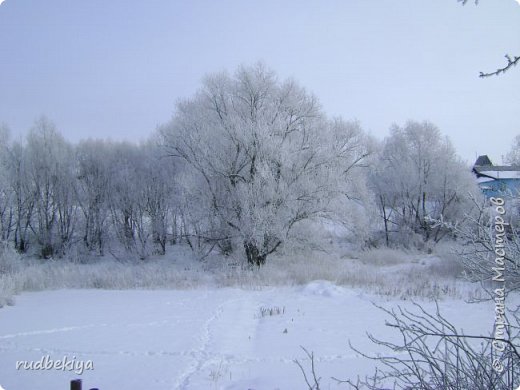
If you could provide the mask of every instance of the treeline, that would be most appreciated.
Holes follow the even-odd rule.
[[[41,258],[62,257],[73,250],[102,256],[117,243],[117,247],[144,259],[153,254],[164,254],[169,245],[184,239],[193,249],[207,251],[218,249],[225,254],[241,251],[250,264],[261,265],[271,253],[294,243],[312,244],[312,235],[305,235],[309,226],[325,219],[351,230],[353,238],[367,245],[420,245],[441,240],[447,232],[435,221],[460,222],[471,206],[469,194],[478,194],[472,173],[457,156],[448,139],[442,138],[438,129],[429,122],[409,122],[403,127],[394,126],[389,137],[380,143],[365,134],[356,122],[327,118],[315,97],[292,80],[280,81],[274,73],[262,65],[240,68],[232,75],[221,73],[208,76],[195,96],[180,102],[170,122],[164,125],[146,142],[139,144],[94,140],[89,140],[73,145],[66,141],[51,122],[43,118],[36,122],[23,142],[11,142],[4,128],[0,148],[0,232],[2,241],[10,241],[19,252],[38,254]]]
[[[24,142],[8,142],[5,133],[1,150],[0,231],[2,241],[11,241],[18,251],[37,254],[43,258],[60,257],[79,247],[88,253],[103,255],[111,241],[116,241],[129,252],[144,258],[153,253],[165,254],[167,240],[175,240],[177,228],[176,223],[176,194],[174,182],[175,168],[173,159],[161,159],[160,147],[151,140],[139,145],[122,142],[87,140],[75,145],[69,144],[47,119],[43,118],[36,122]]]

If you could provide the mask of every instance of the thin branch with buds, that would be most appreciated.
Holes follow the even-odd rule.
[[[479,77],[484,78],[486,77],[497,76],[504,73],[514,66],[516,66],[520,60],[520,56],[516,56],[512,57],[506,53],[505,57],[507,61],[507,65],[502,68],[497,69],[496,71],[487,73],[481,71]]]
[[[503,67],[496,70],[492,72],[480,72],[479,76],[480,78],[484,78],[494,76],[498,76],[506,72],[513,67],[517,65],[520,60],[520,56],[511,56],[508,54],[506,54],[505,57],[507,61],[507,65]],[[463,5],[467,4],[469,0],[456,0]],[[475,5],[478,5],[479,1],[480,0],[476,0],[474,1]]]

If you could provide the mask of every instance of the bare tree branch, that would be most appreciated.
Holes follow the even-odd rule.
[[[504,73],[514,66],[516,66],[520,60],[520,56],[513,56],[513,57],[506,53],[505,57],[507,61],[507,63],[505,67],[499,68],[495,71],[491,72],[480,72],[479,76],[480,78],[484,78],[494,76],[499,76],[499,75]],[[456,0],[463,5],[467,4],[469,0]],[[476,6],[477,5],[479,4],[479,0],[475,0],[474,2]]]
[[[493,72],[486,73],[481,71],[479,77],[484,78],[492,76],[499,76],[499,75],[504,73],[514,66],[516,66],[520,60],[520,56],[516,56],[512,57],[506,53],[505,57],[507,61],[507,65],[501,68],[500,68]]]
[[[297,359],[293,361],[300,369],[307,385],[309,390],[320,390],[319,382],[321,378],[317,377],[315,366],[314,353],[308,351],[305,347],[301,346],[302,349],[310,360],[311,364],[311,368],[310,372],[311,378],[308,377],[307,372],[301,363]]]
[[[369,338],[373,343],[390,351],[389,355],[379,354],[372,356],[358,350],[350,344],[351,348],[363,357],[376,361],[379,365],[374,374],[364,380],[336,380],[340,383],[349,384],[351,389],[359,389],[379,390],[391,386],[395,389],[456,390],[467,390],[512,389],[520,383],[520,345],[518,345],[518,334],[510,334],[508,339],[502,340],[504,344],[503,351],[494,350],[493,343],[498,339],[483,335],[466,335],[460,331],[441,314],[437,305],[435,314],[428,313],[422,306],[415,304],[417,310],[413,311],[399,307],[391,310],[376,306],[391,317],[391,322],[387,322],[387,326],[398,330],[402,341],[398,343],[381,340],[369,334]],[[513,313],[514,320],[518,323],[519,317]]]

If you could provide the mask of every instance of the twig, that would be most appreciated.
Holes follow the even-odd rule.
[[[512,57],[506,53],[505,57],[507,61],[507,65],[502,68],[497,69],[496,71],[487,73],[483,72],[480,72],[479,78],[484,78],[492,76],[497,76],[504,73],[510,69],[512,67],[517,65],[520,59],[520,56],[516,56]]]
[[[297,364],[300,369],[302,373],[309,390],[320,390],[319,383],[321,377],[318,378],[315,370],[314,353],[308,351],[305,347],[301,346],[302,349],[310,360],[311,362],[311,372],[313,384],[312,384],[308,377],[305,369],[301,363],[296,359],[293,361]]]

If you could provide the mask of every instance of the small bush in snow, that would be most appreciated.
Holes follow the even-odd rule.
[[[281,315],[285,313],[285,306],[283,307],[273,306],[275,307],[260,307],[259,312],[259,317],[261,318],[269,316],[272,316]]]
[[[13,274],[17,272],[21,269],[21,258],[19,254],[15,250],[10,247],[8,243],[2,242],[0,244],[0,274]]]

